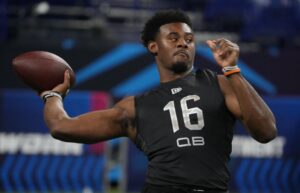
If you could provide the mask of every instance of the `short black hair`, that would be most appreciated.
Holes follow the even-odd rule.
[[[157,33],[158,32],[160,27],[165,24],[179,22],[185,23],[191,27],[192,29],[192,24],[190,19],[188,15],[182,11],[180,10],[165,10],[167,11],[162,11],[158,12],[148,20],[145,24],[143,29],[141,33],[141,39],[144,46],[147,47],[149,42],[150,41],[154,40]]]

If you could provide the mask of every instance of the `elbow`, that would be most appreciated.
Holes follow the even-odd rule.
[[[277,133],[276,120],[273,114],[271,113],[263,113],[265,114],[257,115],[256,114],[251,116],[250,116],[245,120],[244,121],[246,127],[251,135],[257,142],[265,144],[268,143],[273,140],[277,137]]]
[[[276,138],[277,136],[277,131],[276,124],[274,119],[273,119],[266,118],[257,120],[249,122],[248,122],[247,126],[246,126],[250,132],[251,136],[257,141],[264,144],[269,142]]]
[[[264,144],[268,143],[273,140],[277,137],[277,129],[275,125],[273,123],[273,126],[269,126],[260,130],[262,131],[258,133],[260,134],[254,135],[253,134],[253,138],[257,141]]]
[[[54,127],[56,128],[52,128],[50,131],[51,136],[56,139],[63,141],[68,141],[68,132],[67,134],[66,129],[64,129],[61,127]]]
[[[70,120],[66,118],[61,119],[48,121],[46,119],[46,125],[48,126],[50,134],[53,138],[63,141],[66,141],[68,138],[71,132],[70,125]]]
[[[51,129],[50,133],[53,138],[60,140],[62,140],[63,136],[63,134],[62,129],[58,128],[54,128],[56,129]]]
[[[259,136],[254,137],[256,141],[257,141],[264,144],[268,143],[274,139],[276,138],[277,134],[277,132],[271,132],[273,133],[266,134]]]

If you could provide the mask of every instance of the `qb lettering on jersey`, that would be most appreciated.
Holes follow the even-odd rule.
[[[199,107],[192,107],[188,108],[187,103],[189,101],[195,101],[193,102],[200,100],[200,97],[197,95],[190,95],[183,97],[180,101],[180,108],[182,115],[185,127],[191,131],[196,130],[200,130],[204,127],[204,123],[203,112]],[[204,138],[200,136],[193,136],[195,137],[187,138],[189,137],[184,137],[178,138],[176,142],[178,147],[199,146],[205,145]],[[179,130],[179,126],[178,119],[175,107],[175,101],[169,101],[164,107],[163,111],[169,111],[173,132],[175,133]],[[196,115],[197,119],[197,123],[192,123],[190,117],[192,115]],[[182,88],[178,87],[180,88],[175,88],[177,89]],[[172,90],[175,89],[174,87]]]
[[[180,147],[196,146],[201,146],[205,145],[205,142],[203,137],[199,136],[194,136],[190,138],[186,137],[178,138],[176,142],[177,142],[177,146]]]

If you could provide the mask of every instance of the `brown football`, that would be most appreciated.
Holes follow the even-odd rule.
[[[71,67],[65,60],[58,56],[52,53],[44,51],[30,51],[17,56],[12,60],[13,67],[16,72],[21,79],[28,85],[33,89],[39,92],[39,93],[46,90],[52,90],[56,86],[64,81],[64,72],[68,69],[70,73],[71,86],[75,85],[75,74]]]

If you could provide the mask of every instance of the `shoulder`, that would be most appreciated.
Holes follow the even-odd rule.
[[[143,93],[141,93],[138,95],[134,97],[134,101],[136,109],[141,103],[143,103],[144,101],[155,100],[159,97],[161,97],[161,93],[164,89],[160,86],[157,87]]]
[[[114,108],[121,109],[119,110],[125,111],[123,112],[127,114],[127,117],[132,118],[136,117],[135,116],[135,103],[134,96],[130,96],[128,97],[127,97],[121,100],[114,105]]]
[[[135,140],[134,139],[136,135],[136,123],[135,103],[135,98],[134,96],[130,96],[121,100],[115,104],[113,108],[117,109],[121,112],[122,116],[122,120],[124,129],[127,131],[127,136],[133,140]]]

